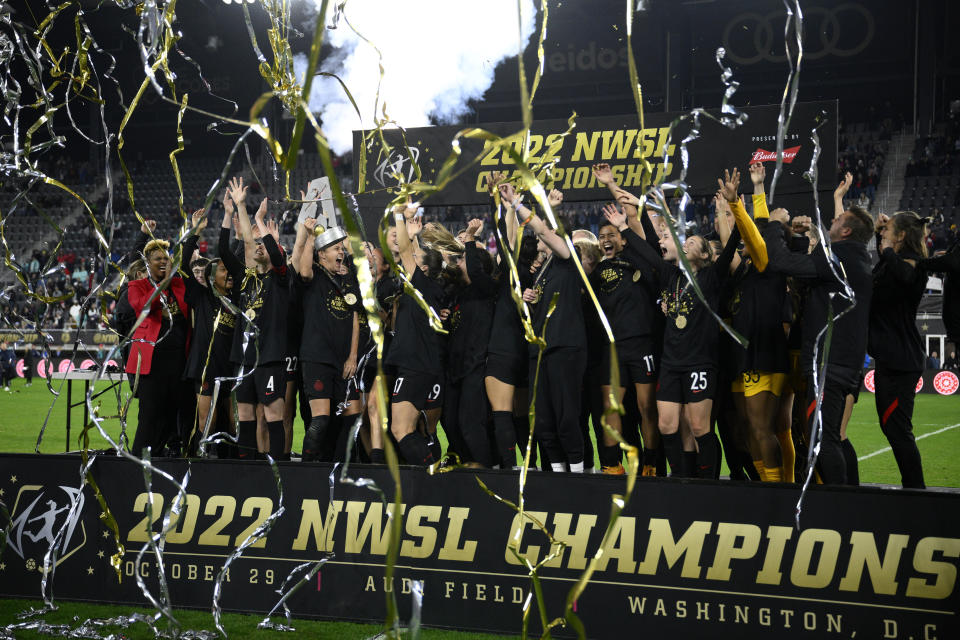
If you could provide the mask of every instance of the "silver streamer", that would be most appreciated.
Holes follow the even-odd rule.
[[[776,164],[769,191],[768,203],[772,203],[775,194],[776,186],[782,170],[784,141],[794,109],[798,93],[800,71],[803,54],[803,14],[798,0],[793,0],[793,8],[790,4],[790,0],[783,0],[786,13],[786,19],[784,28],[785,48],[786,56],[790,69],[781,102],[778,120],[776,159]],[[792,27],[797,55],[795,64],[792,55],[789,36]]]

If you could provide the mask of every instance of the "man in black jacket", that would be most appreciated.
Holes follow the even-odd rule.
[[[801,279],[810,285],[802,322],[801,367],[808,380],[808,404],[806,414],[811,429],[815,424],[817,399],[813,376],[821,372],[826,361],[826,371],[820,383],[822,392],[821,413],[823,437],[819,459],[819,468],[824,484],[844,484],[847,478],[846,466],[841,443],[841,426],[846,397],[859,388],[861,370],[867,348],[870,301],[872,293],[872,265],[866,246],[874,231],[873,220],[865,210],[855,206],[844,210],[841,200],[853,179],[849,172],[835,192],[836,213],[829,230],[830,246],[817,245],[809,255],[790,252],[783,240],[769,242],[771,236],[766,236],[770,268]],[[828,321],[828,314],[835,318],[829,350],[825,349],[826,332],[821,333]],[[853,293],[853,301],[847,299],[843,278]]]

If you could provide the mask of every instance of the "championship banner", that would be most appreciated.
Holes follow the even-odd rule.
[[[678,178],[682,167],[680,143],[692,130],[689,118],[678,125],[668,146],[667,139],[671,122],[687,112],[649,112],[645,113],[644,129],[640,129],[636,114],[605,117],[577,117],[575,128],[564,138],[568,125],[567,120],[535,120],[531,129],[529,165],[538,170],[538,180],[564,192],[564,201],[592,201],[610,198],[607,188],[597,184],[589,167],[594,163],[609,162],[620,186],[636,192],[647,186],[641,179],[643,158],[653,164],[655,180]],[[411,157],[419,166],[424,182],[432,182],[452,150],[451,144],[457,132],[467,127],[441,126],[406,129],[404,138],[399,129],[383,129],[384,137],[391,148],[387,153],[377,135],[363,148],[363,131],[354,131],[354,178],[360,206],[383,208],[391,199],[390,189],[397,184],[394,174],[401,174],[407,182],[417,179]],[[687,179],[691,195],[713,195],[723,170],[738,167],[742,173],[741,190],[749,194],[751,187],[745,168],[752,162],[765,162],[769,180],[775,166],[779,105],[742,107],[748,118],[744,125],[733,130],[702,116],[700,137],[687,145],[690,158]],[[814,149],[810,132],[820,124],[820,190],[831,190],[836,186],[837,146],[837,101],[797,103],[784,143],[783,169],[775,193],[786,195],[811,192],[811,185],[803,176],[809,170]],[[461,138],[459,142],[462,153],[455,167],[463,172],[439,194],[431,195],[427,202],[432,205],[458,205],[487,204],[488,199],[483,176],[492,171],[516,172],[510,155],[481,140]],[[502,137],[522,130],[520,121],[477,125]],[[555,161],[552,183],[543,167]],[[364,176],[360,175],[361,155],[365,155]],[[667,166],[662,163],[665,148],[668,158]],[[515,148],[519,154],[523,143],[517,141]]]
[[[642,478],[615,527],[599,567],[574,608],[591,638],[612,638],[636,628],[653,637],[712,638],[959,638],[957,575],[960,546],[960,494],[814,486],[807,495],[799,531],[794,525],[796,486]],[[278,508],[285,509],[268,535],[231,562],[223,580],[221,605],[228,610],[266,613],[278,602],[285,578],[296,567],[334,554],[315,576],[287,601],[295,617],[383,621],[386,594],[394,592],[402,621],[410,620],[414,582],[423,580],[422,623],[429,626],[517,634],[531,587],[527,572],[508,547],[513,532],[522,527],[519,551],[534,564],[552,552],[539,528],[481,490],[477,478],[505,499],[517,500],[517,475],[491,471],[457,471],[432,477],[421,469],[402,469],[402,540],[392,582],[385,579],[389,506],[370,490],[339,483],[329,487],[330,465],[281,463],[282,506],[270,467],[263,462],[158,460],[154,463],[180,481],[190,470],[186,502],[163,546],[163,570],[174,606],[210,609],[215,582],[229,555]],[[134,575],[138,572],[152,594],[159,594],[157,558],[147,550],[139,567],[135,561],[151,529],[156,532],[177,491],[154,473],[151,493],[145,489],[140,466],[114,456],[97,458],[91,471],[117,521],[125,549],[119,581],[109,560],[117,549],[91,488],[78,486],[76,456],[1,455],[0,487],[10,513],[8,541],[0,560],[0,595],[39,598],[44,554],[54,541],[60,551],[50,590],[62,599],[146,605]],[[611,494],[624,491],[624,477],[532,472],[525,491],[527,511],[563,545],[541,570],[547,620],[563,615],[565,596],[595,555],[608,522]],[[391,497],[393,485],[385,467],[363,468]],[[530,611],[530,632],[540,635],[540,611]],[[73,499],[80,503],[69,520]],[[568,627],[554,633],[573,635]]]

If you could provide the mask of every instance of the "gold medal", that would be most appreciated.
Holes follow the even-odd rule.
[[[634,272],[633,279],[634,282],[638,282],[642,279],[642,274],[639,270]]]
[[[245,316],[251,321],[255,319],[256,315],[256,311],[252,308],[250,309],[249,309],[245,312]]]
[[[675,319],[675,324],[678,329],[684,329],[687,325],[687,320],[686,316],[682,315],[678,315]]]
[[[344,297],[346,304],[351,306],[356,304],[357,300],[357,296],[352,293],[347,293]]]

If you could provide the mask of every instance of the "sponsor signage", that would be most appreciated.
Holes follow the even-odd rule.
[[[146,605],[135,576],[139,574],[153,594],[159,593],[158,572],[162,571],[176,606],[210,608],[214,584],[231,552],[277,509],[285,509],[270,532],[227,567],[220,602],[226,610],[264,613],[273,607],[291,570],[332,553],[332,559],[287,601],[295,617],[383,621],[386,597],[393,592],[403,619],[409,619],[414,584],[423,582],[422,621],[429,626],[517,634],[531,587],[524,564],[507,545],[519,534],[518,554],[533,563],[540,563],[547,620],[562,616],[566,595],[595,555],[608,525],[610,495],[623,492],[625,478],[596,475],[531,473],[525,495],[528,514],[564,546],[553,546],[535,525],[482,491],[478,479],[507,500],[517,500],[517,474],[461,470],[431,477],[419,469],[402,469],[401,539],[394,577],[385,579],[390,506],[369,490],[339,483],[328,487],[329,465],[282,463],[283,505],[266,463],[162,460],[157,465],[178,479],[190,471],[186,500],[165,541],[162,568],[151,551],[135,562],[150,530],[157,531],[177,491],[156,473],[149,491],[138,466],[117,457],[99,457],[91,470],[118,522],[125,553],[119,582],[109,560],[116,548],[90,487],[76,488],[77,456],[1,455],[0,487],[10,508],[9,541],[0,559],[0,596],[38,597],[45,552],[54,543],[59,553],[53,590],[59,598]],[[573,606],[591,638],[615,638],[627,629],[687,638],[851,638],[959,638],[957,574],[960,554],[960,493],[812,486],[806,499],[799,529],[794,526],[797,486],[640,478],[633,498],[613,528],[602,559],[589,585]],[[392,479],[384,467],[353,468],[393,495]],[[540,635],[540,613],[530,612],[531,632]],[[569,628],[553,631],[558,635],[574,635]]]
[[[609,191],[594,180],[590,168],[594,163],[608,162],[620,185],[636,192],[647,186],[642,176],[642,161],[653,163],[654,179],[678,179],[682,165],[679,143],[691,132],[690,120],[680,123],[668,141],[669,127],[682,113],[649,112],[645,114],[644,128],[640,128],[636,113],[621,116],[577,118],[575,128],[564,138],[562,134],[569,128],[566,120],[535,121],[531,130],[529,164],[547,186],[563,190],[565,201],[593,201],[610,199]],[[354,131],[354,158],[366,153],[364,181],[359,180],[360,161],[353,162],[360,206],[382,207],[392,199],[389,189],[396,185],[395,174],[411,182],[417,177],[411,156],[421,170],[424,181],[431,182],[451,152],[451,143],[461,127],[444,126],[406,129],[404,138],[397,129],[383,131],[390,149],[386,151],[377,136],[364,148],[360,132]],[[748,163],[775,161],[778,105],[743,107],[748,119],[744,125],[733,130],[706,118],[701,118],[701,137],[688,145],[690,157],[687,181],[691,194],[704,196],[713,194],[722,171],[737,166],[745,176]],[[812,129],[822,123],[818,130],[821,145],[819,186],[823,191],[835,187],[837,156],[837,105],[835,101],[798,103],[784,141],[784,167],[775,193],[787,195],[810,192],[810,183],[803,177],[811,163],[814,148],[810,136]],[[428,198],[427,204],[487,204],[488,198],[483,177],[491,171],[515,172],[514,162],[507,152],[477,139],[461,138],[457,171],[462,171],[443,191]],[[504,137],[522,129],[520,122],[482,124],[478,126]],[[552,183],[542,166],[553,165]],[[741,189],[749,189],[749,182],[741,181]],[[514,147],[520,152],[520,141]]]
[[[916,386],[916,393],[935,393],[948,396],[956,394],[960,385],[960,379],[955,371],[925,370],[922,375],[918,378]],[[861,388],[871,393],[875,393],[875,384],[874,369],[870,369],[865,372],[862,383]]]

